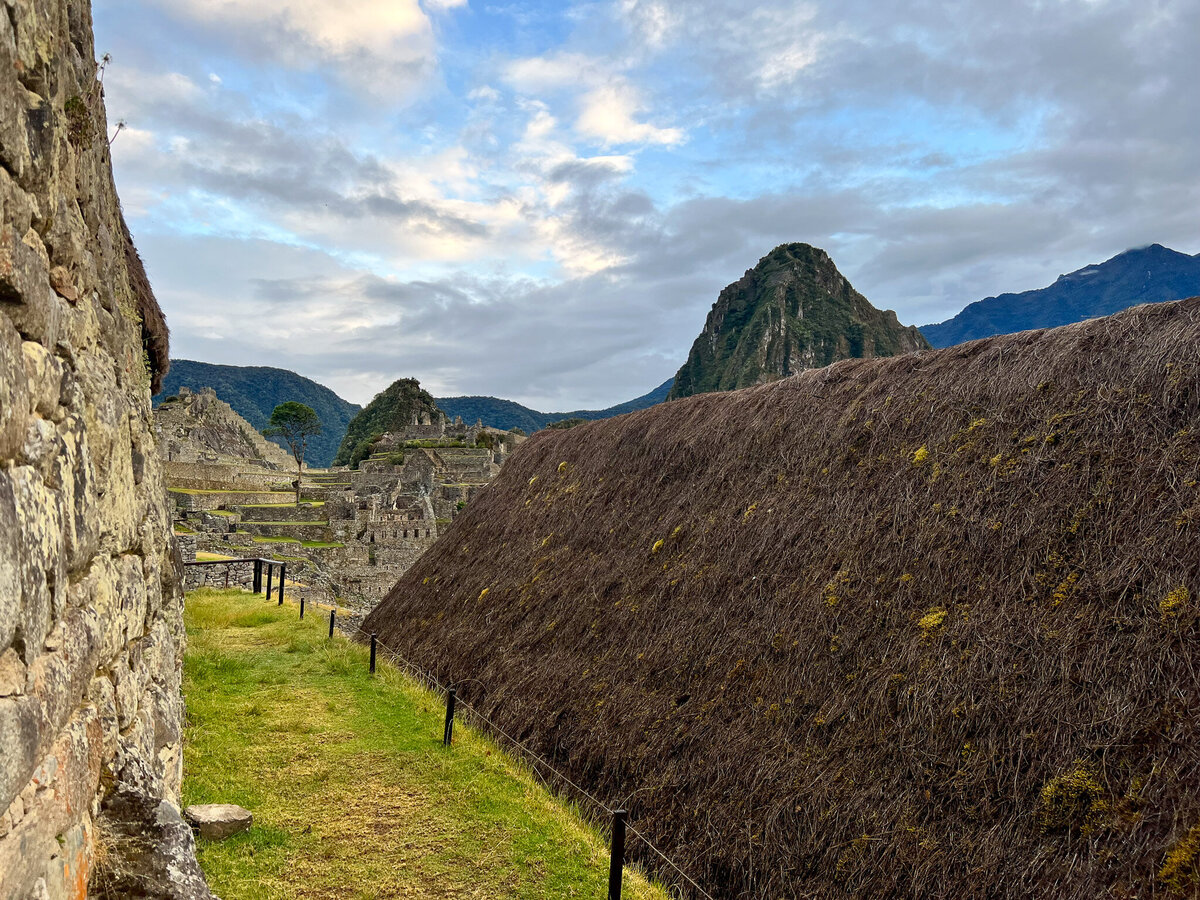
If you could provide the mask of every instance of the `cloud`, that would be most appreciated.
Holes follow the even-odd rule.
[[[592,90],[582,97],[582,108],[575,127],[582,135],[598,139],[607,146],[618,144],[641,143],[671,145],[680,144],[684,139],[684,132],[677,128],[660,128],[645,122],[637,122],[634,117],[644,110],[635,90],[626,85],[612,84]]]
[[[803,240],[826,248],[856,288],[909,323],[935,322],[986,295],[1043,286],[1065,272],[1154,240],[1194,254],[1200,185],[1194,162],[1200,125],[1200,59],[1190,37],[1200,31],[1200,6],[1192,0],[1013,1],[1000,13],[989,3],[882,5],[873,0],[737,3],[727,0],[603,0],[553,8],[473,4],[442,20],[445,2],[354,3],[355,17],[336,4],[265,2],[255,6],[193,0],[96,0],[97,41],[115,55],[104,79],[110,119],[130,122],[113,146],[118,185],[181,355],[245,365],[268,358],[365,400],[397,376],[416,375],[437,393],[493,393],[551,409],[610,404],[645,392],[677,368],[718,292],[778,243]],[[248,319],[276,322],[277,334],[237,327]]]
[[[275,0],[146,0],[175,16],[231,35],[232,42],[290,68],[305,70],[331,69],[343,80],[373,94],[407,97],[428,79],[436,66],[436,48],[431,22],[417,0]],[[440,12],[460,4],[453,0],[435,0],[430,7]]]
[[[550,90],[555,90],[595,81],[605,67],[603,62],[580,53],[556,53],[548,55],[513,59],[504,66],[502,74],[505,81],[517,90],[527,94],[534,94]]]

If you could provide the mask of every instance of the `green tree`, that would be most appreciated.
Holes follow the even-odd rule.
[[[262,431],[264,435],[270,437],[282,437],[288,445],[297,464],[297,477],[295,484],[297,506],[301,499],[301,482],[305,453],[309,438],[321,434],[321,423],[315,411],[310,407],[295,401],[287,401],[276,406],[271,415],[267,428]]]

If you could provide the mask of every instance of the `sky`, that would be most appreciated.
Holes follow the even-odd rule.
[[[172,331],[172,356],[218,363],[290,368],[362,404],[398,377],[416,377],[436,396],[489,393],[546,410],[607,406],[645,393],[675,374],[720,290],[780,243],[799,241],[823,247],[857,290],[910,325],[941,321],[983,296],[1043,287],[1060,275],[1149,243],[1200,253],[1200,0],[811,0],[584,0],[93,0],[97,54],[112,54],[103,72],[116,181],[133,233]]]

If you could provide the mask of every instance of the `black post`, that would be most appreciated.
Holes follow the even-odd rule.
[[[377,635],[373,632],[370,636],[370,654],[369,673],[373,675],[376,670],[376,655]]]
[[[329,624],[329,632],[328,636],[331,640],[334,635],[335,620],[336,610],[331,609],[330,613]]]
[[[300,599],[299,617],[302,621],[304,617],[305,605],[305,598],[303,594]],[[281,584],[281,591],[282,589],[282,582]]]
[[[253,584],[253,592],[256,594],[261,592],[262,588],[262,563],[261,559],[254,559]]]
[[[621,896],[624,861],[624,848],[626,828],[626,818],[627,814],[625,810],[617,810],[613,812],[612,835],[608,898],[612,900],[620,900]]]
[[[279,581],[278,586],[278,601],[279,605],[282,605],[284,601],[284,589],[286,577],[286,563],[280,565]]]
[[[274,565],[268,562],[267,567],[266,590],[266,598],[269,602],[272,596],[273,587]]]
[[[444,729],[443,744],[447,747],[451,746],[453,735],[454,716],[456,703],[456,689],[452,687],[447,694],[447,700],[446,715]]]

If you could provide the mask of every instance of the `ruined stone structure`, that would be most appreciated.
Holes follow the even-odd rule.
[[[254,429],[209,391],[164,404],[156,411],[156,429],[168,479],[175,506],[176,531],[187,552],[226,557],[265,556],[287,563],[293,594],[324,601],[340,600],[362,611],[369,609],[438,537],[441,531],[493,476],[523,437],[512,433],[424,416],[399,432],[385,434],[357,470],[306,471],[302,484],[304,503],[294,505],[289,467],[273,468],[272,455],[243,433]],[[213,568],[187,572],[196,582],[223,583],[227,573]],[[231,571],[231,585],[246,582],[249,569]]]
[[[7,0],[0,21],[0,648],[0,896],[6,899],[98,897],[209,897],[194,857],[191,833],[180,817],[182,593],[163,476],[151,429],[150,393],[168,365],[166,328],[123,220],[112,180],[102,93],[97,77],[88,0]]]
[[[183,463],[217,463],[231,458],[239,463],[247,460],[269,471],[295,472],[295,462],[289,452],[265,438],[209,388],[194,392],[185,387],[181,389],[178,396],[167,400],[155,411],[155,431],[161,454],[167,461]]]

